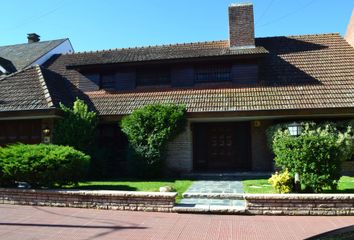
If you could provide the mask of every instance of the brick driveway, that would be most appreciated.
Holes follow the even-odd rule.
[[[354,217],[311,217],[261,216],[217,215],[209,215],[161,213],[127,212],[103,210],[68,208],[58,208],[4,205],[0,205],[0,239],[19,239],[24,240],[29,239],[33,240],[40,239],[52,240],[57,239],[114,239],[118,240],[131,239],[186,239],[190,240],[217,239],[287,239],[302,239],[328,231],[348,226],[354,224]]]

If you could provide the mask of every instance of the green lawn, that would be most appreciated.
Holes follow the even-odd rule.
[[[276,193],[272,186],[268,183],[268,179],[263,178],[261,179],[260,179],[243,180],[244,187],[244,191],[247,193]],[[354,177],[344,176],[340,179],[338,186],[338,189],[334,191],[328,190],[324,190],[324,193],[354,193]]]
[[[178,193],[176,201],[179,202],[183,194],[192,183],[192,180],[171,180],[167,180],[147,181],[129,180],[105,181],[89,181],[79,182],[79,186],[66,186],[66,188],[78,189],[95,190],[113,190],[136,191],[147,191],[158,192],[160,187],[165,186],[169,186],[173,188],[173,191],[176,191]]]

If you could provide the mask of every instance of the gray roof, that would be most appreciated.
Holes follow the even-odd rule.
[[[12,63],[12,65],[17,71],[22,69],[30,65],[34,62],[53,49],[68,39],[59,39],[57,40],[45,41],[33,43],[18,44],[16,45],[0,46],[0,58],[4,59]],[[6,66],[3,66],[7,71]],[[14,72],[13,70],[8,72]]]
[[[67,66],[81,66],[103,64],[109,64],[133,62],[153,61],[160,60],[172,60],[196,58],[209,57],[219,57],[243,55],[247,55],[268,54],[267,50],[261,46],[258,46],[254,48],[242,48],[230,49],[228,41],[213,41],[211,42],[202,42],[178,44],[132,48],[128,48],[90,52],[86,52],[71,54],[72,62],[73,63]]]

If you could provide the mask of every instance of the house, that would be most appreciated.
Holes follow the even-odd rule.
[[[354,48],[337,33],[255,38],[253,4],[232,4],[229,8],[229,39],[218,41],[189,43],[66,54],[56,54],[43,65],[30,68],[6,78],[0,82],[0,119],[7,119],[6,124],[10,125],[15,122],[36,127],[29,127],[34,135],[40,136],[42,128],[52,129],[53,119],[61,116],[57,106],[60,101],[70,103],[76,97],[84,99],[92,109],[97,112],[100,118],[99,133],[100,143],[114,152],[115,160],[124,162],[124,152],[127,147],[127,141],[119,128],[118,121],[124,116],[145,105],[155,103],[173,103],[186,105],[188,121],[186,129],[169,144],[166,168],[177,173],[197,171],[270,171],[273,167],[272,156],[266,144],[266,129],[273,124],[283,121],[348,119],[354,117]],[[15,128],[3,133],[3,120],[0,124],[0,140],[15,135]],[[354,169],[354,162],[349,162],[346,167]],[[40,141],[37,137],[33,142]],[[3,85],[9,90],[3,90]]]
[[[53,85],[47,86],[47,81],[55,81],[55,78],[45,69],[41,65],[50,59],[53,55],[58,54],[73,53],[74,51],[69,39],[62,39],[47,41],[40,41],[40,36],[34,33],[30,33],[27,37],[29,43],[5,46],[0,46],[0,146],[3,145],[16,142],[33,143],[41,142],[42,139],[41,128],[48,125],[47,119],[52,119],[57,117],[57,109],[59,106],[59,102],[65,100],[52,97],[53,91],[58,92],[61,88],[56,85],[55,89],[51,89],[51,96],[48,90]],[[66,88],[64,93],[67,94]]]

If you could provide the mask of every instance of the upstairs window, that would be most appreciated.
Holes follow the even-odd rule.
[[[231,65],[223,65],[219,64],[221,65],[207,65],[197,66],[195,69],[195,82],[198,83],[203,83],[220,82],[224,82],[231,81]]]
[[[146,69],[148,68],[144,69],[138,69],[136,73],[136,82],[137,86],[148,86],[165,85],[169,85],[170,83],[170,73],[169,69],[153,68]]]
[[[89,73],[85,73],[83,74],[83,78],[80,79],[80,85],[83,91],[84,90],[89,91],[103,89],[114,89],[115,87],[115,82],[116,80],[115,73],[102,73],[93,72]]]

